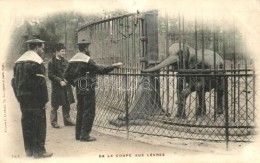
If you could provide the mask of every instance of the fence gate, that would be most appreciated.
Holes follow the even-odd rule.
[[[255,73],[252,60],[246,45],[246,33],[241,32],[235,25],[227,26],[221,24],[221,19],[208,20],[196,17],[192,20],[186,20],[183,14],[172,16],[156,11],[124,15],[112,17],[91,22],[81,27],[78,31],[78,40],[87,39],[92,41],[90,48],[93,59],[99,64],[109,65],[115,62],[123,62],[124,66],[108,75],[102,75],[98,76],[97,95],[97,106],[95,126],[109,129],[153,135],[171,137],[206,140],[231,141],[253,141],[255,122]]]

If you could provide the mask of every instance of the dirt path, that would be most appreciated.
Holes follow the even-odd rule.
[[[82,143],[74,139],[74,127],[63,127],[60,129],[55,129],[50,126],[49,117],[50,108],[47,109],[47,134],[46,147],[47,151],[55,153],[52,158],[37,160],[37,162],[49,161],[54,162],[73,162],[77,161],[84,162],[177,162],[247,162],[255,158],[256,149],[252,147],[249,143],[230,143],[229,147],[229,151],[226,152],[225,143],[177,139],[149,136],[137,134],[130,134],[127,140],[125,133],[117,133],[102,129],[95,129],[92,133],[97,139],[99,141]],[[32,158],[27,158],[24,153],[20,118],[21,116],[18,103],[15,99],[10,86],[10,75],[9,73],[5,75],[6,102],[6,117],[2,116],[6,123],[1,123],[1,157],[0,162],[17,162],[21,163],[26,162],[35,162],[36,160]],[[60,112],[58,118],[61,125],[62,120]],[[0,114],[4,114],[2,110]]]

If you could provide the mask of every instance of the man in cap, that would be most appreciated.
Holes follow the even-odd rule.
[[[65,46],[61,43],[59,43],[55,45],[55,56],[54,54],[51,60],[48,64],[48,76],[51,81],[52,85],[51,101],[51,105],[52,107],[50,117],[51,125],[55,128],[60,128],[60,127],[57,122],[57,111],[60,105],[62,107],[63,121],[65,126],[75,126],[70,117],[70,104],[74,103],[75,101],[73,95],[72,89],[70,84],[68,84],[63,75],[66,68],[67,68],[68,62],[64,57],[65,53]]]
[[[44,41],[37,39],[29,40],[27,42],[29,50],[22,55],[15,63],[14,69],[14,73],[12,81],[12,85],[15,95],[17,99],[20,104],[20,108],[22,115],[21,119],[23,135],[25,152],[28,157],[40,158],[51,157],[53,153],[47,153],[45,149],[46,129],[46,118],[45,105],[48,101],[48,95],[45,77],[45,69],[42,58],[44,53]]]
[[[115,68],[119,68],[123,63],[117,63],[110,66],[100,66],[95,63],[90,57],[90,53],[89,49],[90,41],[83,40],[77,43],[79,52],[74,56],[72,57],[66,70],[64,76],[67,81],[76,87],[77,101],[77,109],[76,126],[76,130],[75,134],[76,140],[79,140],[83,142],[94,141],[97,139],[90,136],[90,134],[95,116],[95,92],[96,78],[96,74],[105,74],[111,72]]]

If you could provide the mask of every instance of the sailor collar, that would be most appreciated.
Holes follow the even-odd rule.
[[[75,56],[72,57],[69,62],[84,62],[88,63],[90,58],[89,56],[83,53],[79,52],[80,53],[76,53]]]
[[[39,64],[43,63],[43,61],[41,57],[35,52],[30,50],[30,51],[25,52],[15,63],[20,62],[32,61],[37,63]]]

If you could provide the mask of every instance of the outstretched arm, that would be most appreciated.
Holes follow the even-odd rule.
[[[92,60],[90,60],[89,63],[89,67],[90,71],[98,74],[106,74],[114,70],[114,68],[117,68],[121,66],[123,64],[121,63],[114,64],[110,66],[102,66],[98,65]]]

